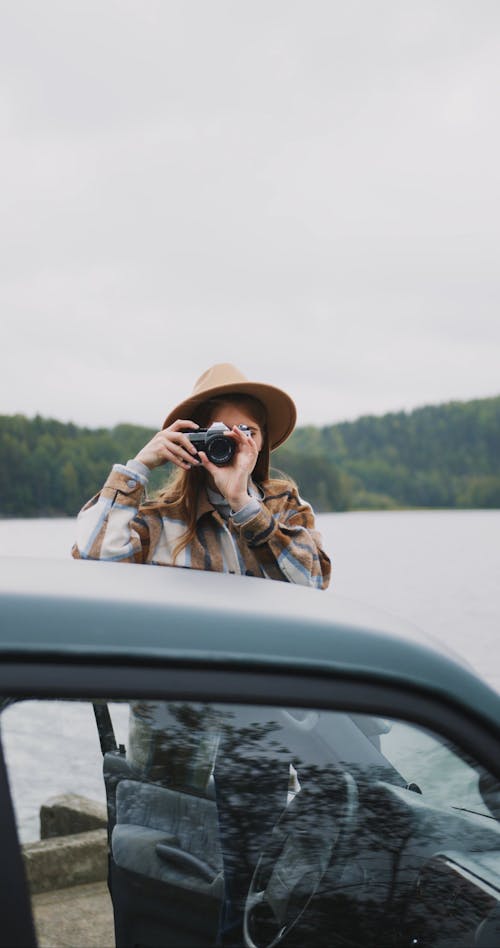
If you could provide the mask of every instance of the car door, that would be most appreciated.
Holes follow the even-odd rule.
[[[240,944],[252,948],[300,945],[497,945],[500,881],[499,732],[491,723],[464,711],[457,702],[393,683],[369,681],[369,675],[312,673],[288,668],[248,668],[153,661],[133,664],[106,658],[92,660],[5,661],[1,667],[3,702],[1,734],[6,767],[0,774],[3,799],[2,944],[46,944],[191,945]],[[45,839],[34,839],[33,813],[43,808]]]

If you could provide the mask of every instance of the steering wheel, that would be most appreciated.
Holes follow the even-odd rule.
[[[334,787],[315,786],[311,789],[301,789],[283,812],[274,827],[268,844],[259,857],[246,899],[243,924],[245,948],[274,948],[282,941],[303,915],[336,855],[335,867],[339,875],[343,868],[350,838],[354,829],[358,806],[357,784],[348,772],[336,772],[334,778]],[[259,937],[259,927],[263,935]]]

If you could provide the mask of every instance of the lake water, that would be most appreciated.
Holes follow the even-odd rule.
[[[317,517],[325,547],[334,562],[334,582],[325,595],[347,597],[376,606],[413,623],[463,657],[496,691],[500,689],[500,511],[437,511],[385,512],[330,514]],[[28,702],[5,711],[2,730],[14,796],[18,802],[18,816],[23,840],[37,838],[39,804],[55,793],[72,792],[103,800],[102,781],[93,715],[88,707],[67,704],[63,715],[52,705],[43,715]],[[74,535],[74,522],[70,519],[0,520],[0,555],[41,556],[59,559],[69,557]],[[119,740],[126,740],[127,708],[113,709]],[[73,746],[76,740],[81,750],[81,766],[68,769],[65,748]],[[94,756],[95,766],[89,771],[87,751]]]

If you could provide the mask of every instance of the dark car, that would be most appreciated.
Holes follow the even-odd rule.
[[[13,560],[1,563],[1,611],[2,741],[7,767],[2,763],[1,944],[7,945],[116,943],[121,946],[275,946],[434,946],[500,946],[500,698],[455,658],[444,654],[403,622],[313,590],[249,578],[108,563]],[[30,811],[59,790],[93,796],[105,795],[105,830],[78,826],[50,843],[25,841]],[[83,864],[103,833],[108,891],[86,878]],[[98,925],[104,899],[114,920],[107,943]],[[42,869],[34,885],[34,851]],[[54,882],[54,863],[67,859]]]

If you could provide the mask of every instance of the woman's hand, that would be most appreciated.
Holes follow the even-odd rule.
[[[241,509],[248,501],[248,481],[257,461],[258,453],[258,448],[253,438],[248,436],[236,425],[224,436],[233,438],[236,444],[236,451],[231,464],[220,467],[210,462],[205,452],[200,451],[199,456],[204,467],[211,476],[217,490],[223,495],[234,511]]]
[[[148,468],[153,469],[169,462],[173,463],[182,469],[187,470],[194,466],[199,466],[200,462],[197,458],[197,451],[183,430],[188,429],[197,430],[200,426],[193,421],[177,419],[170,427],[158,432],[141,450],[137,455],[135,459],[145,464]]]

